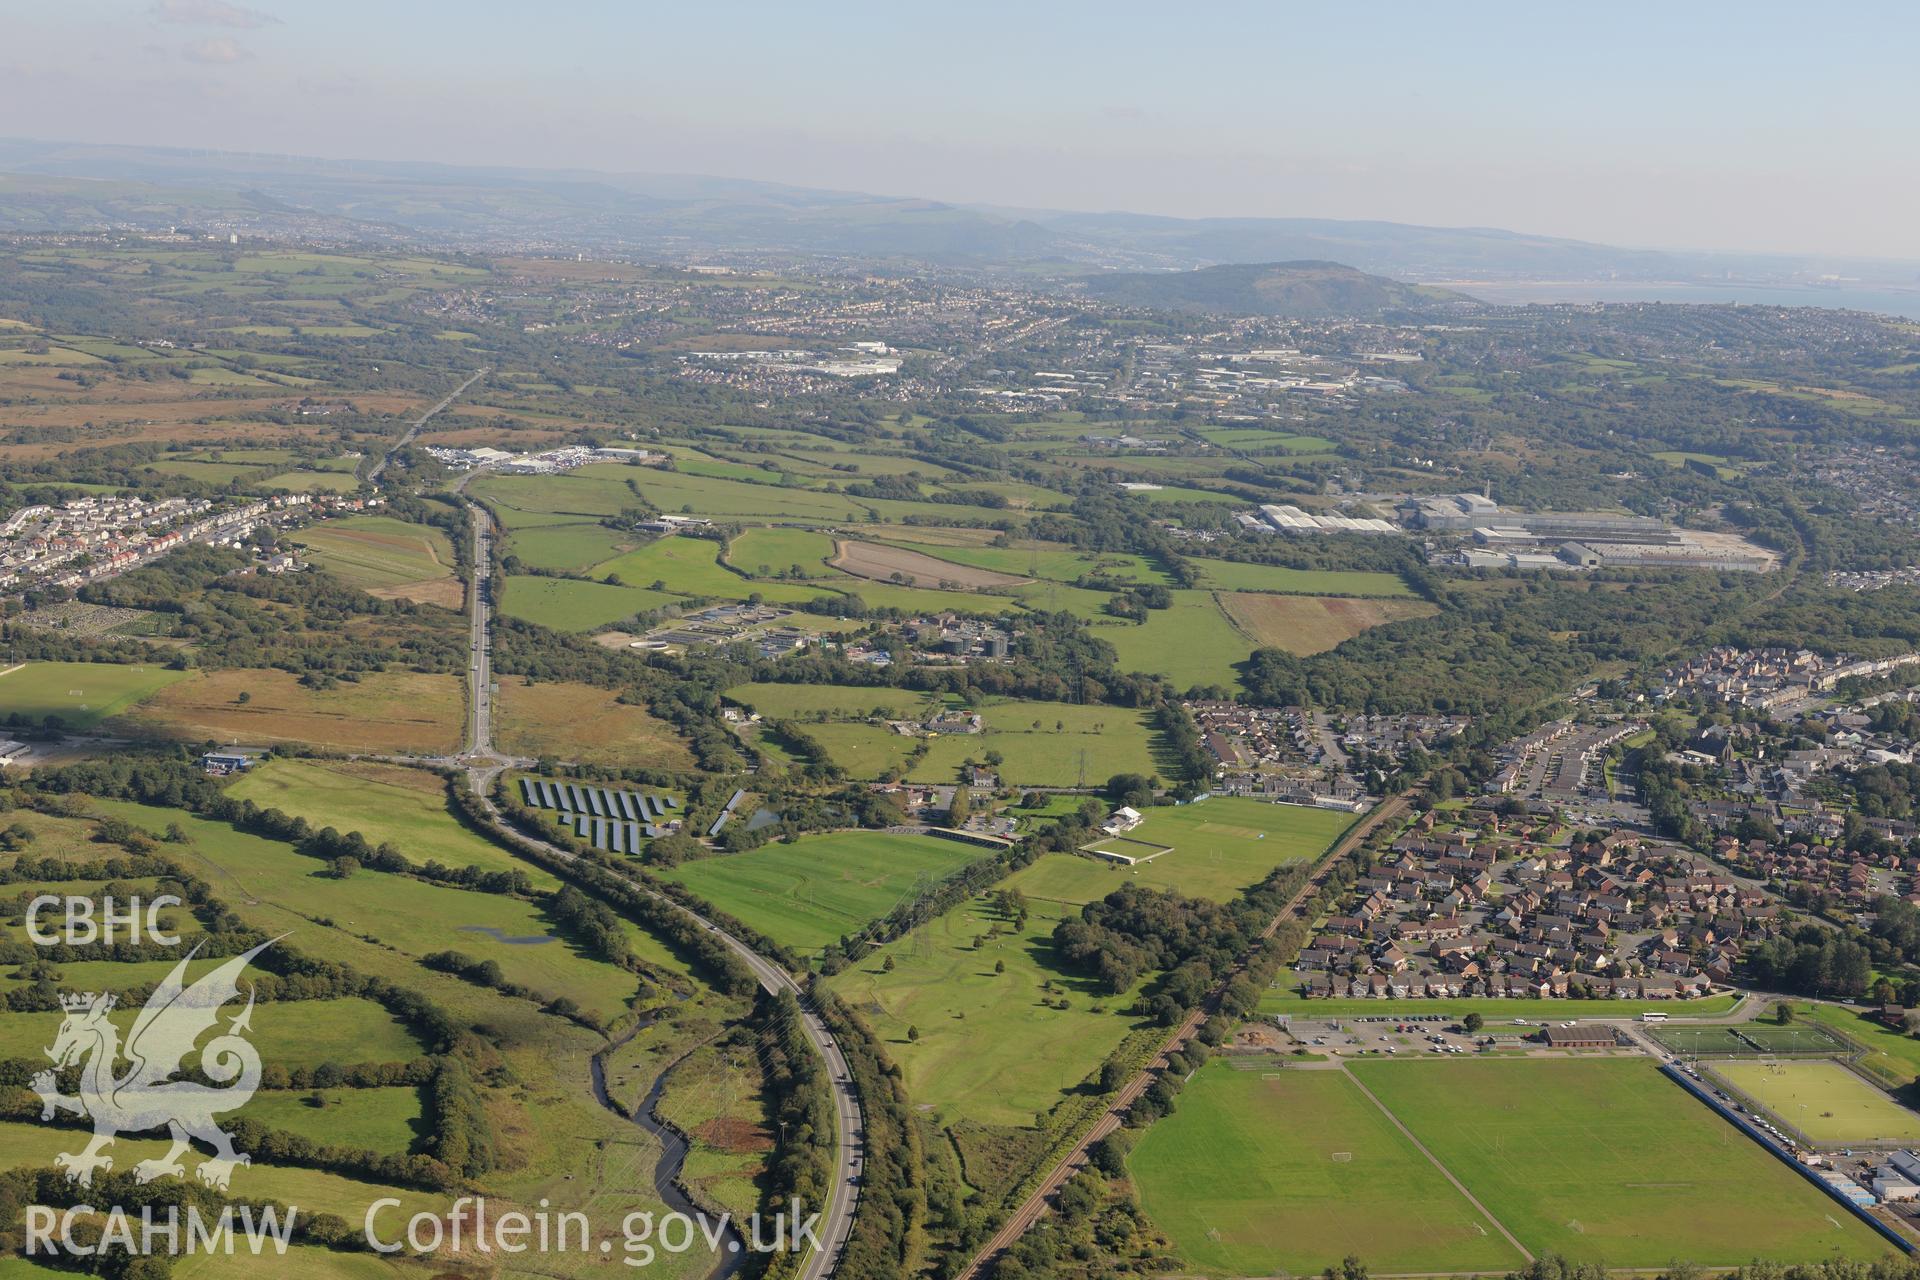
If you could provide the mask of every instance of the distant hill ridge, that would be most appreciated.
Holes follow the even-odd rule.
[[[1410,285],[1335,262],[1308,260],[1304,261],[1218,265],[1185,272],[1117,272],[1088,278],[1083,285],[1088,296],[1117,304],[1151,308],[1306,319],[1404,312],[1430,312],[1473,302],[1466,295],[1431,287]]]
[[[684,259],[714,253],[771,251],[1018,270],[1026,277],[1068,277],[1095,271],[1191,270],[1226,263],[1268,267],[1337,263],[1399,279],[1649,282],[1803,279],[1833,274],[1913,288],[1917,264],[1812,255],[1699,254],[1630,249],[1506,230],[1296,217],[1180,217],[971,204],[706,176],[332,159],[0,137],[0,232],[77,233],[217,226],[243,235],[511,252],[536,244]]]

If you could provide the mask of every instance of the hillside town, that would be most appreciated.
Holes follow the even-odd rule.
[[[84,496],[56,506],[38,505],[19,509],[0,526],[0,592],[23,592],[46,587],[69,590],[119,575],[188,544],[238,544],[261,525],[284,526],[309,517],[362,510],[382,499],[301,494],[295,493],[252,499],[196,498],[145,498],[134,496]]]

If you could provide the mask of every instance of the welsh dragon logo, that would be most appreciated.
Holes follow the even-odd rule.
[[[116,997],[91,993],[61,996],[65,1016],[49,1054],[55,1069],[39,1072],[30,1083],[43,1102],[42,1121],[66,1110],[93,1121],[94,1135],[81,1153],[59,1153],[54,1160],[71,1182],[90,1187],[95,1171],[111,1171],[113,1159],[102,1152],[119,1136],[165,1128],[173,1144],[163,1158],[139,1161],[133,1172],[140,1183],[186,1174],[181,1159],[196,1140],[216,1152],[195,1170],[200,1182],[225,1191],[235,1167],[250,1163],[250,1157],[237,1151],[213,1117],[242,1108],[253,1096],[262,1077],[258,1050],[246,1039],[255,998],[250,987],[245,1008],[199,1052],[199,1070],[216,1085],[174,1078],[202,1035],[217,1023],[221,1007],[238,996],[238,979],[250,961],[277,938],[225,962],[188,987],[183,980],[197,947],[176,965],[139,1012],[122,1045],[118,1028],[108,1019]],[[82,1062],[78,1096],[59,1094],[55,1072]],[[115,1074],[123,1058],[127,1067]]]

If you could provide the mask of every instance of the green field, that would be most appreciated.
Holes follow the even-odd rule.
[[[1163,484],[1159,489],[1132,491],[1127,497],[1157,504],[1183,502],[1216,504],[1224,506],[1245,507],[1245,499],[1205,489],[1183,485]]]
[[[181,459],[166,459],[150,464],[150,469],[161,474],[181,477],[223,486],[237,479],[244,478],[260,470],[258,464]]]
[[[322,470],[296,470],[282,473],[269,477],[254,487],[263,490],[285,490],[293,492],[321,492],[349,494],[360,488],[360,480],[351,473]]]
[[[666,605],[681,602],[678,597],[637,587],[536,576],[512,576],[505,578],[499,610],[502,614],[560,631],[590,631]]]
[[[1147,713],[1125,708],[1022,701],[988,705],[982,709],[985,729],[980,734],[945,734],[928,740],[928,754],[907,773],[911,781],[948,784],[958,779],[965,760],[983,761],[988,751],[998,751],[1004,758],[997,771],[1008,786],[1099,786],[1116,773],[1157,774],[1159,767],[1151,749],[1156,737]],[[868,735],[886,735],[910,748],[913,742],[883,729],[864,729]]]
[[[8,817],[8,826],[18,823],[34,833],[27,854],[36,858],[49,857],[86,861],[96,860],[101,854],[95,840],[97,825],[82,819],[49,815],[26,809],[15,809]]]
[[[756,518],[795,518],[837,522],[859,519],[864,504],[840,495],[677,472],[635,468],[633,479],[643,495],[662,511],[680,513],[689,508],[691,514]],[[576,475],[586,477],[615,468],[583,467]]]
[[[370,1196],[393,1196],[403,1203],[405,1213],[444,1207],[447,1197],[425,1192],[415,1192],[307,1169],[293,1169],[257,1162],[233,1174],[232,1191],[236,1195],[300,1205],[301,1215],[336,1213],[355,1223],[365,1216]],[[79,1139],[73,1130],[0,1121],[0,1147],[7,1167],[52,1167],[56,1151],[76,1151]],[[135,1162],[153,1158],[168,1149],[164,1140],[123,1135],[112,1143],[114,1169],[130,1169]],[[206,1152],[198,1149],[185,1162],[194,1166]]]
[[[982,716],[983,731],[914,738],[865,720],[874,711],[884,710],[886,718],[921,720],[946,703],[926,694],[886,687],[756,684],[730,688],[726,695],[771,718],[795,718],[852,777],[875,778],[904,763],[917,742],[925,742],[928,754],[907,775],[916,782],[943,783],[955,782],[966,759],[984,763],[988,751],[1001,754],[1000,776],[1007,786],[1100,785],[1117,772],[1157,773],[1161,767],[1154,754],[1157,736],[1147,712],[1129,708],[1019,700],[987,700],[976,708]],[[815,722],[822,715],[833,717],[833,722]]]
[[[195,456],[205,460],[234,464],[247,464],[255,466],[287,467],[299,460],[300,455],[293,450],[272,448],[246,449],[236,449],[228,448]],[[329,460],[334,463],[344,463],[347,471],[353,471],[352,461],[344,458]],[[318,468],[333,469],[325,463],[309,464]]]
[[[513,529],[507,540],[507,553],[535,569],[581,571],[630,549],[638,535],[622,533],[597,523],[562,523]]]
[[[1818,1145],[1878,1142],[1920,1142],[1920,1115],[1894,1102],[1886,1093],[1868,1083],[1839,1062],[1820,1059],[1788,1062],[1718,1061],[1710,1064],[1711,1070]]]
[[[589,572],[605,581],[616,581],[631,587],[653,588],[688,596],[744,599],[753,594],[774,603],[792,603],[821,597],[821,591],[787,583],[751,581],[719,564],[722,545],[712,540],[682,536],[666,536],[626,554],[594,566]]]
[[[1255,427],[1201,427],[1198,434],[1214,443],[1243,449],[1259,449],[1278,448],[1297,453],[1325,452],[1336,448],[1334,442],[1319,436],[1284,432]]]
[[[784,478],[785,469],[776,464],[771,469],[726,461],[702,450],[683,445],[665,445],[662,450],[673,457],[675,470],[683,474],[751,481],[770,481]],[[795,481],[793,487],[804,487],[801,482]]]
[[[915,613],[932,613],[949,612],[986,616],[1022,612],[1021,601],[987,592],[964,592],[906,586],[893,583],[858,579],[847,576],[835,581],[835,590],[841,594],[858,598],[868,606],[875,608],[892,608]]]
[[[749,683],[725,690],[727,697],[748,706],[769,719],[806,719],[823,714],[837,718],[849,715],[862,716],[881,709],[889,718],[905,718],[945,704],[938,696],[885,686],[871,687],[810,684]]]
[[[171,960],[127,962],[105,961],[85,961],[69,962],[56,966],[57,982],[63,990],[98,991],[118,990],[161,981],[174,966]],[[188,914],[176,908],[169,908],[161,912],[169,930],[179,932],[196,928]],[[0,983],[9,988],[25,986],[30,981],[25,970],[16,970],[0,979]],[[69,882],[76,892],[97,892],[105,883]],[[10,937],[26,941],[24,928],[6,930]],[[150,883],[149,889],[157,892],[157,880]]]
[[[279,936],[314,960],[347,964],[362,974],[418,992],[485,1039],[489,1065],[483,1094],[500,1142],[501,1162],[476,1188],[497,1199],[531,1206],[543,1197],[615,1225],[628,1210],[661,1210],[652,1178],[660,1146],[624,1118],[595,1104],[586,1089],[588,1055],[605,1046],[606,1037],[544,1011],[540,999],[509,995],[434,971],[421,964],[422,953],[450,948],[500,963],[509,979],[549,995],[568,995],[592,1015],[615,1016],[638,987],[654,1002],[670,999],[665,983],[697,993],[676,1010],[710,1000],[733,1018],[739,1005],[701,991],[685,967],[654,938],[632,927],[629,937],[646,977],[582,955],[566,942],[517,947],[460,929],[462,923],[490,924],[515,937],[550,929],[535,905],[363,871],[342,882],[315,875],[318,861],[178,810],[95,800],[92,807],[154,833],[179,822],[186,840],[162,845],[163,852],[206,878],[221,901],[250,927]],[[255,1038],[270,1066],[414,1059],[426,1049],[379,1005],[363,999],[263,1002],[254,1011]],[[326,1114],[314,1136],[402,1149],[409,1100],[399,1095],[360,1098],[321,1112],[299,1105],[303,1092],[261,1091],[255,1101],[290,1106],[279,1127],[295,1129]],[[234,1188],[357,1216],[382,1190],[365,1183],[267,1167],[263,1160]],[[91,822],[18,811],[13,817],[36,828],[35,854],[103,856],[107,847],[85,841]],[[119,990],[154,978],[154,965],[88,961],[58,966],[65,989]],[[38,1057],[59,1015],[21,1013],[0,1017],[0,1057]],[[34,1123],[20,1128],[36,1145],[17,1150],[0,1134],[0,1159],[38,1164],[72,1143],[60,1132]],[[698,1269],[663,1257],[663,1277],[689,1277]],[[522,915],[489,919],[482,898]],[[125,1161],[152,1153],[145,1146],[130,1156],[129,1135],[115,1151]],[[285,1274],[334,1276],[325,1266]],[[415,1271],[406,1280],[429,1280],[427,1271]]]
[[[531,513],[535,515],[574,517],[570,520],[540,520],[535,523],[578,523],[580,517],[595,518],[617,515],[636,506],[634,490],[624,481],[628,468],[622,467],[584,467],[572,472],[553,475],[500,475],[494,472],[475,479],[468,492],[499,507],[502,520],[510,529],[519,526],[509,512]]]
[[[1173,851],[1128,868],[1083,857],[1044,857],[1032,867],[1036,895],[1067,903],[1087,903],[1128,882],[1226,902],[1285,863],[1316,860],[1358,817],[1351,813],[1268,803],[1241,797],[1215,797],[1196,804],[1145,809],[1145,822],[1126,835],[1151,844],[1172,846]]]
[[[293,1244],[286,1249],[283,1274],[300,1276],[303,1280],[432,1280],[434,1264],[428,1261],[331,1251],[318,1246]],[[170,1274],[178,1280],[255,1280],[260,1271],[260,1261],[244,1250],[234,1254],[202,1253],[176,1261]],[[11,1272],[0,1272],[0,1277],[12,1277]]]
[[[803,730],[824,748],[832,761],[855,779],[878,779],[890,777],[905,770],[915,739],[901,735],[886,727],[857,722],[806,724]]]
[[[1397,574],[1377,572],[1340,570],[1306,570],[1210,559],[1197,559],[1193,562],[1201,571],[1204,585],[1223,590],[1286,594],[1381,597],[1404,597],[1414,594]]]
[[[54,715],[68,728],[83,729],[92,727],[134,705],[187,674],[152,665],[30,661],[0,676],[0,717],[19,716],[36,723]]]
[[[316,1066],[328,1062],[343,1065],[409,1061],[427,1052],[414,1035],[379,1005],[355,996],[329,1000],[273,1002],[257,1004],[252,1016],[252,1040],[260,1050],[263,1061],[289,1068]],[[52,1041],[63,1016],[58,1011],[42,1012],[12,1012],[0,1017],[0,1058],[44,1059],[42,1052]],[[112,1020],[125,1030],[137,1015],[138,1009],[124,1008],[115,1012]],[[61,983],[63,990],[85,990],[75,976]],[[150,970],[129,980],[152,980]],[[198,978],[203,969],[197,964],[189,976]]]
[[[364,1089],[265,1091],[258,1093],[240,1114],[267,1126],[291,1132],[331,1145],[386,1153],[409,1151],[419,1135],[421,1119],[419,1091],[409,1087],[381,1087]],[[323,1106],[312,1105],[315,1096],[325,1100]]]
[[[1150,776],[1160,770],[1152,749],[1157,737],[1148,712],[1128,708],[1021,700],[983,703],[978,709],[984,720],[981,734],[944,734],[930,740],[928,754],[908,775],[915,781],[946,783],[956,781],[965,758],[981,761],[990,750],[1005,757],[998,769],[1007,785],[1101,785],[1115,773],[1132,772]]]
[[[930,886],[983,855],[981,848],[935,837],[866,832],[804,836],[794,843],[773,843],[754,850],[688,862],[663,873],[709,902],[787,946],[803,952],[812,952],[883,916],[918,890]]]
[[[636,977],[561,939],[536,945],[516,944],[503,939],[551,936],[552,926],[535,903],[500,894],[483,893],[365,869],[343,880],[329,877],[321,861],[295,853],[291,847],[187,814],[128,802],[96,800],[95,810],[125,819],[148,831],[164,831],[169,822],[179,822],[189,839],[176,848],[187,856],[189,865],[226,896],[275,902],[308,922],[293,935],[320,937],[329,925],[363,939],[371,939],[416,960],[438,951],[455,950],[478,959],[494,959],[508,978],[545,995],[568,995],[595,1016],[610,1017],[620,1012],[635,993]]]
[[[307,549],[314,563],[352,585],[366,589],[377,589],[448,576],[456,562],[451,544],[444,532],[431,526],[410,523],[383,516],[359,516],[322,523],[300,531],[292,539]]]
[[[1069,582],[1093,575],[1140,583],[1170,583],[1166,574],[1143,557],[1129,553],[1081,552],[1050,543],[1019,547],[980,547],[935,545],[904,540],[890,540],[892,544],[957,564],[1015,575]]]
[[[357,831],[375,846],[392,841],[415,866],[435,861],[452,868],[478,866],[488,870],[522,870],[541,891],[556,889],[558,882],[548,873],[518,858],[464,826],[449,810],[445,783],[439,776],[426,771],[386,765],[339,763],[289,759],[271,761],[246,773],[228,787],[229,795],[306,819],[316,828],[332,826],[343,832]]]
[[[289,1245],[285,1255],[284,1274],[298,1276],[303,1280],[432,1280],[435,1264],[427,1261],[329,1250],[315,1245]],[[202,1253],[176,1260],[170,1275],[178,1280],[258,1280],[261,1262],[245,1250],[235,1253]],[[0,1277],[10,1277],[12,1273],[0,1272]],[[69,1271],[46,1274],[70,1275]]]
[[[530,510],[493,499],[486,503],[502,527],[509,532],[509,550],[512,544],[511,539],[522,531],[532,529],[564,528],[576,531],[586,527],[599,527],[614,532],[597,522],[600,515],[618,516],[618,511],[601,513]]]
[[[1029,895],[1030,919],[1021,934],[983,899],[966,901],[830,979],[828,984],[871,1022],[902,1071],[911,1098],[939,1109],[944,1123],[965,1120],[984,1125],[1025,1126],[1089,1076],[1136,1024],[1122,1012],[1135,1002],[1135,993],[1107,997],[1092,981],[1070,972],[1056,958],[1049,936],[1056,923],[1079,908],[1039,899],[1030,887],[1033,867],[1001,883]],[[908,1039],[909,1028],[918,1028],[918,1040]],[[1066,1010],[1050,1002],[1066,998]],[[1001,936],[988,937],[997,924]]]
[[[388,1196],[399,1199],[405,1208],[395,1212],[443,1211],[449,1196],[386,1186],[314,1170],[272,1165],[258,1161],[233,1173],[232,1194],[250,1199],[270,1199],[298,1206],[304,1218],[321,1213],[335,1213],[358,1225],[372,1200]],[[34,1123],[0,1121],[0,1167],[51,1167],[55,1153],[78,1150],[84,1139],[78,1132]],[[116,1169],[131,1168],[138,1160],[157,1158],[168,1148],[164,1139],[122,1135],[111,1148]],[[197,1151],[185,1160],[191,1168],[207,1152]]]
[[[1149,611],[1145,623],[1098,624],[1092,634],[1114,646],[1123,670],[1163,674],[1179,689],[1217,686],[1231,690],[1238,686],[1237,664],[1247,661],[1256,645],[1231,624],[1209,590],[1174,590],[1170,609]]]
[[[1112,598],[1111,593],[1073,586],[1049,580],[1038,580],[1013,590],[1014,597],[1026,608],[1050,612],[1067,612],[1087,621],[1115,627],[1123,624],[1105,611]]]
[[[857,498],[852,500],[875,521],[890,522],[925,516],[931,511],[948,518],[975,521],[986,524],[1007,518],[1008,512],[1000,508],[950,503],[943,503],[931,508],[925,501],[876,498]]]
[[[1757,1257],[1788,1263],[1880,1256],[1887,1248],[1871,1231],[1659,1072],[1650,1060],[1505,1058],[1441,1062],[1364,1062],[1351,1071],[1529,1250],[1620,1267],[1661,1267],[1680,1257],[1714,1268]]]
[[[1154,1223],[1169,1234],[1187,1263],[1209,1276],[1310,1275],[1357,1254],[1376,1272],[1498,1272],[1519,1267],[1521,1256],[1342,1072],[1329,1070],[1238,1070],[1218,1059],[1201,1070],[1183,1089],[1176,1112],[1145,1131],[1129,1162],[1142,1206]]]
[[[763,1097],[767,1085],[758,1056],[742,1045],[705,1044],[674,1068],[657,1108],[662,1117],[691,1137],[693,1145],[682,1172],[682,1180],[733,1213],[737,1222],[747,1219],[758,1207],[767,1155],[774,1139],[766,1124]]]
[[[1699,452],[1679,451],[1657,451],[1652,456],[1677,469],[1692,461],[1710,465],[1721,480],[1736,479],[1740,473],[1740,466],[1732,465],[1730,459],[1724,456]]]
[[[827,535],[810,530],[793,528],[758,528],[747,530],[737,536],[727,548],[725,560],[736,569],[757,578],[774,576],[798,567],[809,577],[837,576],[824,564],[834,553],[833,539]]]

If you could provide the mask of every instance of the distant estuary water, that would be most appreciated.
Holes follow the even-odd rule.
[[[1491,281],[1463,280],[1430,282],[1494,304],[1660,302],[1682,304],[1739,304],[1816,307],[1865,311],[1920,320],[1920,287],[1909,289],[1878,287],[1765,285],[1737,283],[1693,283],[1561,281]]]

